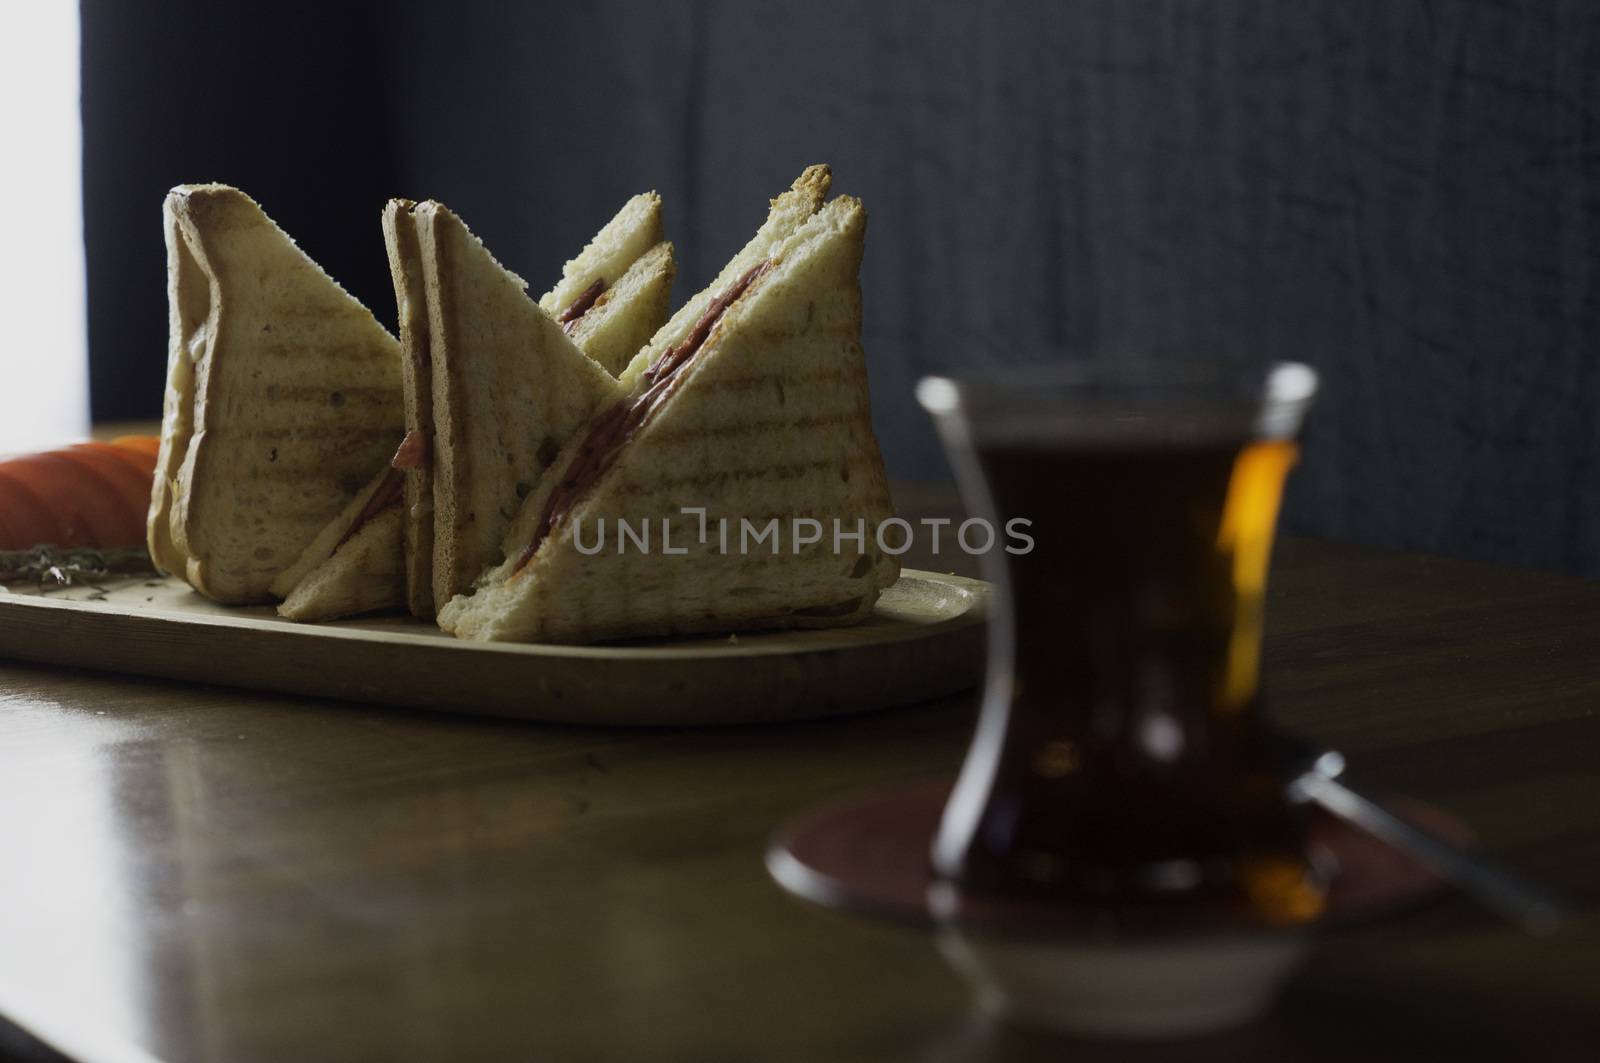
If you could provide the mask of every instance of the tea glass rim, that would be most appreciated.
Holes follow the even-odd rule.
[[[1087,442],[1098,438],[1106,442],[1173,441],[1194,437],[1222,436],[1263,439],[1292,438],[1320,387],[1317,371],[1302,362],[1262,359],[1173,359],[1139,358],[1073,359],[1000,367],[981,374],[969,370],[959,375],[929,375],[916,384],[916,399],[938,422],[959,422],[978,436]]]

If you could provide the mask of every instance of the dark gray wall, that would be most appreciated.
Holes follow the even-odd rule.
[[[1588,0],[1350,0],[965,4],[774,3],[493,5],[401,3],[299,24],[282,4],[232,16],[175,11],[164,32],[129,43],[135,20],[104,0],[85,0],[86,163],[123,176],[90,184],[91,325],[98,415],[134,415],[158,408],[162,338],[156,205],[166,184],[215,177],[243,185],[389,321],[377,213],[387,195],[434,196],[454,205],[505,261],[540,287],[625,195],[650,186],[662,191],[681,262],[679,299],[704,282],[761,218],[765,204],[808,161],[832,161],[838,190],[863,196],[872,217],[863,280],[877,426],[893,475],[941,477],[943,462],[909,391],[918,375],[1079,354],[1258,355],[1309,360],[1327,383],[1290,499],[1288,525],[1329,536],[1600,575],[1600,362],[1600,249],[1596,221],[1600,150],[1600,5]],[[176,99],[197,89],[195,33],[222,34],[230,49],[214,71],[227,103]],[[126,135],[127,125],[185,130],[155,150]]]

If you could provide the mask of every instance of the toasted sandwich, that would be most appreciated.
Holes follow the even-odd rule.
[[[224,184],[177,186],[164,201],[170,333],[162,432],[147,526],[149,552],[159,569],[182,577],[198,591],[222,603],[267,601],[273,580],[296,560],[322,527],[346,506],[403,434],[399,344],[362,305],[326,274],[245,194]]]
[[[397,538],[382,539],[400,576],[397,588],[385,588],[371,576],[385,566],[357,549],[392,526],[365,507],[350,507],[273,588],[287,599],[279,612],[294,619],[319,619],[395,606],[397,596],[415,614],[431,618],[436,594],[448,598],[497,560],[499,543],[535,477],[597,405],[615,395],[619,386],[605,366],[622,366],[664,321],[675,267],[671,245],[661,241],[660,200],[654,193],[634,197],[565,270],[562,280],[538,305],[526,294],[526,283],[502,267],[458,217],[437,202],[391,201],[384,213],[384,228],[399,311],[407,433],[387,472],[374,478],[366,493],[398,511]],[[378,522],[380,531],[352,533],[352,520]]]
[[[451,600],[439,613],[440,626],[463,638],[584,643],[608,638],[849,624],[869,616],[881,590],[898,578],[898,561],[878,546],[875,531],[893,513],[879,451],[871,430],[858,277],[867,219],[859,201],[843,196],[805,219],[775,217],[717,278],[657,335],[624,374],[629,394],[605,407],[564,450],[527,501],[503,550],[507,557],[474,590]]]

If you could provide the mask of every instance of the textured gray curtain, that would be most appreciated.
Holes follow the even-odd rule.
[[[1237,352],[1310,361],[1327,383],[1290,496],[1290,527],[1343,538],[1600,575],[1600,350],[1600,231],[1600,5],[1590,0],[1259,0],[1251,2],[759,3],[374,4],[362,35],[385,111],[370,117],[394,155],[382,177],[317,191],[370,220],[371,241],[358,268],[382,280],[376,217],[384,195],[434,196],[452,204],[506,263],[540,287],[625,195],[650,186],[662,191],[681,261],[679,299],[705,282],[761,219],[766,203],[806,162],[833,162],[837,188],[863,197],[871,217],[865,273],[866,333],[879,433],[895,476],[942,477],[942,457],[909,393],[917,376],[1078,354],[1204,357]]]

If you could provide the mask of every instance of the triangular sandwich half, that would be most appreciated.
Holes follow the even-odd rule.
[[[148,523],[148,546],[158,569],[184,577],[196,590],[220,602],[241,603],[267,600],[271,583],[346,504],[400,439],[403,427],[399,346],[366,309],[319,268],[247,195],[224,184],[177,186],[165,200],[170,338],[162,433]]]
[[[415,209],[428,312],[432,367],[433,545],[432,582],[434,603],[444,602],[471,585],[485,567],[499,562],[501,543],[522,502],[574,432],[619,392],[616,379],[575,345],[560,324],[526,294],[526,283],[500,265],[457,216],[432,200]]]
[[[664,321],[675,267],[671,245],[661,241],[660,197],[651,192],[632,198],[573,262],[552,296],[569,289],[578,293],[553,318],[527,297],[525,282],[501,267],[455,215],[439,204],[392,200],[382,218],[401,324],[407,435],[388,472],[375,478],[368,491],[402,514],[391,565],[356,549],[367,540],[351,533],[351,520],[375,515],[358,507],[343,513],[274,589],[288,598],[280,613],[295,619],[322,619],[394,606],[397,595],[414,614],[432,618],[436,578],[453,593],[499,557],[495,549],[536,473],[540,454],[547,463],[600,401],[616,392],[615,380],[594,358],[622,365]],[[371,576],[383,566],[400,573],[400,589],[385,588]],[[435,431],[449,433],[441,444]]]
[[[649,347],[629,395],[601,412],[565,451],[525,508],[503,562],[470,594],[455,598],[439,613],[440,626],[461,637],[524,641],[587,642],[606,638],[847,624],[869,615],[880,592],[898,577],[898,562],[878,547],[874,532],[892,513],[881,457],[871,429],[858,282],[866,215],[858,200],[842,196],[752,263],[740,260],[697,300],[701,314],[683,333],[665,329]],[[636,538],[625,540],[617,522],[625,520]],[[641,550],[637,535],[643,528],[649,546]]]

